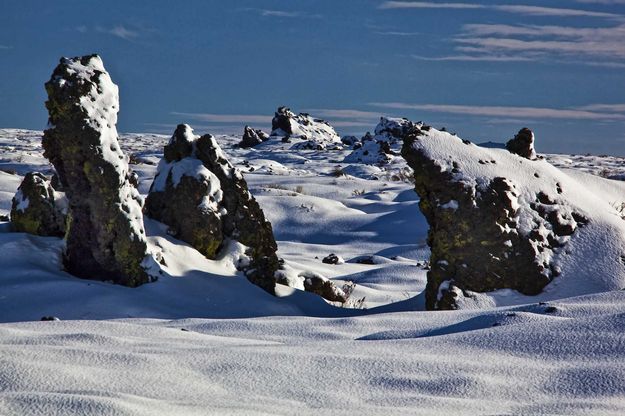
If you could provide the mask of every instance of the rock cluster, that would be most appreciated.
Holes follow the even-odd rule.
[[[377,140],[369,135],[364,137],[351,153],[344,158],[343,162],[348,163],[360,163],[381,165],[386,164],[393,160],[394,157],[387,141]]]
[[[49,113],[49,127],[44,133],[43,142],[44,154],[55,167],[60,182],[68,200],[69,215],[64,264],[69,273],[83,278],[109,281],[133,287],[152,280],[146,269],[151,265],[148,253],[141,208],[142,200],[138,192],[128,181],[128,160],[120,148],[116,129],[117,113],[119,108],[118,89],[106,71],[99,56],[90,55],[76,58],[62,58],[45,87],[48,94],[46,105]]]
[[[421,122],[416,123],[404,118],[381,117],[380,122],[376,125],[373,138],[378,141],[386,142],[392,150],[400,151],[404,137],[416,127],[422,126]]]
[[[291,142],[291,139],[297,139],[292,149],[324,150],[333,149],[340,149],[342,144],[340,137],[329,123],[323,120],[312,117],[306,113],[295,114],[288,107],[279,107],[275,113],[272,123],[272,131],[270,136],[281,139],[286,142]]]
[[[532,131],[528,128],[522,128],[515,136],[515,137],[507,142],[506,147],[510,152],[518,155],[525,158],[530,159],[536,159],[536,153],[534,147],[534,135]]]
[[[246,125],[244,128],[244,133],[241,141],[238,147],[245,148],[253,147],[269,139],[269,135],[261,130],[259,129],[253,129]]]
[[[147,215],[169,226],[170,233],[175,237],[190,244],[208,258],[214,259],[229,240],[235,240],[248,248],[247,254],[251,259],[249,263],[241,265],[250,281],[270,293],[275,293],[275,272],[278,268],[277,247],[271,227],[259,205],[249,192],[245,180],[237,169],[232,166],[212,136],[208,134],[201,137],[194,135],[190,125],[178,125],[164,152],[164,157],[158,167],[157,173],[146,200],[145,211]]]
[[[49,179],[40,172],[29,172],[25,177],[12,201],[11,218],[11,229],[16,232],[23,232],[43,236],[53,236],[62,237],[65,233],[65,225],[67,210],[67,202],[64,195],[55,191]]]
[[[541,175],[535,174],[534,166],[526,166],[514,156],[502,150],[480,148],[455,136],[422,126],[416,127],[405,137],[402,155],[414,171],[415,189],[420,197],[420,207],[429,224],[428,241],[431,253],[426,292],[426,308],[431,309],[456,309],[477,300],[476,292],[487,292],[505,288],[514,289],[526,295],[537,295],[560,272],[556,259],[572,234],[589,221],[568,204],[556,177],[542,177],[555,174],[548,168],[543,169]],[[542,163],[538,161],[524,161],[531,164]]]

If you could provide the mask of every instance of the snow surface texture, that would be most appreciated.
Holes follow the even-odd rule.
[[[623,415],[625,409],[625,290],[572,297],[560,287],[531,298],[510,291],[498,294],[498,303],[511,305],[475,311],[422,312],[428,254],[427,225],[418,208],[418,198],[404,174],[402,159],[382,167],[341,161],[352,151],[289,150],[291,144],[270,140],[250,149],[238,149],[239,137],[216,137],[235,165],[241,168],[250,187],[274,227],[280,255],[295,268],[320,274],[339,284],[354,282],[350,308],[336,308],[316,296],[282,286],[276,299],[248,282],[233,264],[240,248],[235,246],[214,262],[166,234],[166,226],[146,218],[147,243],[166,260],[165,273],[157,282],[132,289],[100,282],[80,280],[60,271],[61,239],[8,232],[8,223],[0,223],[0,330],[0,414],[67,415],[92,414],[150,415],[159,414],[403,414],[407,415],[498,414]],[[7,215],[22,176],[31,169],[50,173],[50,167],[41,154],[41,132],[0,129],[0,215]],[[624,174],[623,158],[547,155],[547,159],[565,168],[562,172],[603,197],[597,203],[613,197],[619,182],[602,180],[582,172]],[[169,135],[127,134],[120,141],[139,176],[139,192],[147,193]],[[603,272],[591,270],[593,251],[587,251],[589,265],[582,265],[580,273],[594,278]],[[344,264],[325,264],[321,260],[332,252],[346,260]],[[34,322],[45,316],[59,317],[61,322]],[[603,290],[585,284],[588,293]],[[613,199],[617,218],[620,199]]]

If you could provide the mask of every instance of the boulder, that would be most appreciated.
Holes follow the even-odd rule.
[[[265,218],[263,211],[249,192],[245,181],[238,169],[234,168],[211,135],[196,136],[189,125],[179,125],[165,148],[165,156],[159,164],[156,175],[147,198],[145,208],[146,215],[168,225],[171,235],[190,244],[208,258],[214,259],[229,240],[235,240],[247,247],[247,254],[251,259],[249,263],[241,266],[249,280],[270,293],[275,293],[275,273],[279,266],[276,254],[277,248],[271,225]]]
[[[380,122],[376,125],[373,138],[378,141],[386,142],[393,151],[400,151],[405,136],[416,127],[422,126],[421,122],[416,123],[404,118],[381,117]],[[363,141],[367,140],[365,135]]]
[[[344,158],[343,162],[348,163],[359,163],[381,165],[386,164],[392,161],[394,157],[392,154],[388,141],[377,140],[370,136],[364,136],[360,146],[356,148],[348,155]]]
[[[420,207],[429,224],[428,238],[431,254],[426,291],[426,309],[453,309],[479,305],[481,301],[478,293],[506,289],[513,289],[525,295],[537,295],[560,273],[562,263],[567,256],[565,246],[589,220],[583,210],[572,198],[573,194],[564,194],[561,184],[568,177],[544,161],[524,161],[502,149],[484,149],[448,133],[416,126],[405,136],[402,155],[414,171],[415,189],[420,197]]]
[[[345,262],[343,258],[333,253],[332,253],[322,259],[322,262],[326,264],[332,264],[336,265],[338,264],[342,264]]]
[[[522,128],[515,136],[515,137],[507,142],[506,146],[507,150],[522,157],[529,159],[536,159],[536,153],[534,147],[534,135],[532,131],[528,128]]]
[[[299,274],[304,280],[303,284],[305,291],[317,294],[327,300],[334,302],[338,302],[345,303],[349,296],[340,288],[336,286],[333,282],[320,274],[308,271],[306,271]]]
[[[308,149],[315,150],[338,149],[342,148],[342,142],[340,137],[329,123],[323,120],[312,117],[306,113],[295,114],[288,107],[279,107],[275,113],[272,123],[272,131],[270,136],[279,138],[284,142],[290,142],[294,139],[299,139],[303,142],[296,142],[291,149]]]
[[[245,148],[253,147],[269,139],[269,137],[266,133],[259,129],[253,129],[246,125],[244,128],[244,133],[241,141],[238,147]]]
[[[62,237],[65,233],[65,223],[67,211],[67,202],[64,195],[55,191],[47,177],[40,172],[30,172],[25,177],[12,201],[11,218],[11,230],[17,232],[24,232],[36,235]]]
[[[44,131],[43,142],[44,154],[54,166],[68,200],[69,215],[64,264],[69,273],[83,278],[107,281],[133,287],[154,280],[147,270],[153,266],[153,260],[148,252],[141,208],[142,199],[138,192],[128,181],[128,159],[119,146],[116,124],[119,107],[118,89],[106,71],[99,56],[91,55],[75,58],[62,58],[45,86],[48,96],[46,104],[49,114],[48,129]]]

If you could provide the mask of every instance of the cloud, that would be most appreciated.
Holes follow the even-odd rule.
[[[0,45],[0,50],[7,50],[12,48],[12,47],[5,45]]]
[[[409,55],[414,59],[426,61],[471,61],[478,62],[482,61],[487,62],[508,62],[531,61],[532,58],[520,56],[513,56],[481,55],[452,55],[436,57],[429,57],[417,55]]]
[[[117,37],[127,40],[131,40],[136,38],[139,37],[139,33],[137,31],[131,30],[121,25],[118,25],[108,30],[108,33]]]
[[[614,121],[625,121],[625,114],[608,113],[599,111],[593,111],[581,108],[554,108],[532,107],[498,106],[449,105],[431,104],[419,104],[392,102],[374,102],[368,104],[376,107],[407,110],[415,110],[441,113],[491,117],[518,118],[557,119],[591,120]]]
[[[306,112],[308,112],[315,116],[331,118],[340,119],[357,119],[370,120],[377,119],[382,115],[378,112],[374,112],[349,109],[306,109]]]
[[[261,115],[252,115],[230,114],[197,113],[171,112],[171,115],[179,116],[198,121],[220,123],[271,123],[273,116]]]
[[[252,12],[264,17],[292,18],[319,18],[323,16],[316,14],[310,14],[299,11],[293,11],[277,10],[257,8],[241,8],[240,11]]]
[[[536,16],[578,17],[581,16],[588,17],[611,18],[623,18],[624,16],[618,14],[577,9],[519,5],[491,5],[475,3],[447,3],[427,2],[405,1],[386,1],[379,6],[379,9],[409,9],[413,8],[444,9],[485,9],[517,14]]]
[[[597,111],[608,112],[621,113],[625,113],[625,103],[620,103],[618,104],[592,104],[580,107],[576,107],[581,110]]]

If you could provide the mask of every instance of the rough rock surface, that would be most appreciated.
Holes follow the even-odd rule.
[[[506,147],[510,152],[518,155],[525,158],[530,159],[536,159],[536,153],[534,147],[534,135],[532,131],[528,128],[522,128],[515,136],[515,137],[507,142]]]
[[[44,132],[43,141],[44,155],[53,163],[68,200],[69,216],[64,265],[69,273],[83,278],[109,281],[133,287],[152,280],[145,268],[152,267],[148,253],[141,209],[142,200],[138,192],[128,181],[128,160],[120,148],[116,129],[117,113],[119,108],[118,89],[106,71],[100,58],[96,55],[62,59],[45,86],[48,95],[46,104],[49,114],[49,128]]]
[[[373,138],[377,141],[386,142],[393,151],[400,151],[405,136],[416,127],[422,126],[421,122],[416,123],[404,118],[381,117],[380,122],[376,125]],[[366,141],[366,135],[363,139],[363,142]]]
[[[288,107],[279,107],[275,113],[272,123],[272,128],[271,137],[275,137],[287,142],[296,141],[291,149],[327,150],[325,149],[338,149],[342,148],[342,142],[340,137],[329,123],[323,120],[312,117],[306,113],[295,114]],[[300,139],[301,141],[292,140],[294,139]]]
[[[327,300],[334,302],[339,302],[343,303],[346,302],[348,297],[344,291],[336,286],[332,281],[317,273],[311,272],[303,272],[299,275],[304,279],[303,285],[305,291],[317,294]]]
[[[246,125],[244,128],[244,133],[241,141],[238,145],[242,148],[246,148],[253,147],[269,139],[269,135],[268,134],[259,129],[253,129]]]
[[[245,181],[239,171],[230,164],[213,137],[208,134],[201,137],[194,135],[190,125],[179,125],[165,149],[165,156],[159,164],[157,173],[146,201],[145,214],[168,225],[172,235],[190,244],[208,258],[215,258],[228,241],[235,240],[248,248],[249,264],[241,265],[250,281],[273,294],[275,290],[275,273],[279,266],[276,254],[277,248],[271,225],[266,219],[259,205],[249,192]]]
[[[386,164],[392,161],[394,157],[392,154],[388,141],[378,140],[370,136],[364,136],[360,146],[352,151],[351,153],[344,158],[343,162],[348,163],[356,163],[375,164],[379,165]]]
[[[428,237],[431,254],[426,293],[426,308],[431,309],[453,309],[478,305],[481,297],[476,292],[487,292],[505,288],[514,289],[526,295],[536,295],[560,273],[559,258],[566,255],[564,248],[573,234],[588,221],[569,200],[560,182],[567,177],[545,161],[527,161],[500,149],[484,149],[450,134],[423,126],[414,128],[405,138],[402,154],[414,171],[415,189],[420,197],[420,207],[430,226]]]
[[[64,195],[55,191],[47,177],[40,172],[30,172],[25,177],[12,201],[11,218],[11,229],[16,232],[23,232],[43,236],[53,236],[62,237],[65,233],[65,225],[67,206],[67,202]]]

